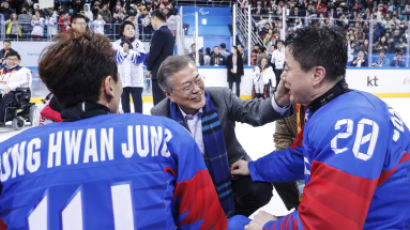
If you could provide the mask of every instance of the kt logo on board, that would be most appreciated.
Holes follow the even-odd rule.
[[[373,77],[367,76],[367,86],[370,87],[378,87],[378,84],[377,83],[379,79],[375,76]]]

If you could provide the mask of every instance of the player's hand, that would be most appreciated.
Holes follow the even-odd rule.
[[[279,83],[276,89],[274,96],[275,102],[281,107],[285,107],[289,105],[290,101],[290,96],[289,89],[284,86],[284,80],[282,79]]]
[[[244,160],[239,160],[232,164],[231,169],[231,174],[233,175],[237,175],[246,176],[250,175],[249,169],[248,166],[248,162]]]
[[[128,44],[124,42],[123,46],[122,46],[125,53],[128,53],[129,51],[129,45]]]
[[[4,88],[3,92],[3,96],[10,92],[12,90],[8,87],[7,87],[5,88]]]
[[[152,75],[151,71],[147,71],[146,76],[148,77],[146,78],[151,78],[152,76]]]
[[[262,210],[257,213],[252,221],[247,225],[246,225],[244,229],[247,230],[262,230],[264,225],[268,222],[273,220],[277,220],[278,219],[274,216]]]

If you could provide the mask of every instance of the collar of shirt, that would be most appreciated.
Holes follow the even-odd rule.
[[[205,149],[203,140],[202,129],[202,124],[201,120],[203,112],[203,111],[202,107],[196,114],[190,115],[192,114],[187,114],[179,107],[177,108],[179,108],[188,128],[191,135],[194,139],[203,155],[205,153]]]
[[[158,30],[162,27],[167,25],[166,24],[165,22],[163,25],[162,23],[159,27],[158,25],[157,31]]]

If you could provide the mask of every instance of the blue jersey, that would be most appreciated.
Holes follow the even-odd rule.
[[[213,184],[196,143],[184,128],[175,122],[167,118],[134,114],[108,114],[68,123],[55,123],[27,130],[2,143],[0,147],[1,188],[0,203],[0,216],[10,229],[79,229],[122,229],[225,229],[227,225],[226,218],[218,200]]]
[[[410,229],[410,160],[410,134],[408,129],[393,109],[376,97],[367,93],[356,91],[351,91],[335,98],[312,114],[304,128],[303,135],[298,137],[299,141],[286,150],[275,152],[253,163],[249,163],[250,172],[253,180],[274,181],[291,181],[305,177],[304,199],[296,211],[276,221],[267,222],[264,229],[384,229]]]

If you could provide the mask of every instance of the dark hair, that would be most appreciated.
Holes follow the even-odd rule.
[[[10,43],[11,45],[11,40],[6,39],[2,41],[4,42],[2,43]]]
[[[71,25],[75,20],[82,18],[80,19],[84,19],[85,22],[87,22],[87,19],[84,15],[80,14],[75,14],[71,16],[70,21]]]
[[[308,71],[315,66],[323,66],[326,70],[326,79],[333,81],[344,77],[346,71],[347,57],[347,42],[344,34],[340,27],[327,27],[325,26],[321,27],[310,26],[301,28],[292,33],[287,37],[286,44],[289,50],[295,59],[301,66],[304,71]]]
[[[226,48],[226,44],[225,43],[221,43],[220,46],[221,48],[225,49]]]
[[[154,10],[151,14],[151,17],[155,17],[164,22],[166,21],[166,16],[162,11],[158,10]]]
[[[115,60],[115,52],[112,48],[110,41],[104,36],[88,31],[81,33],[76,31],[72,31],[68,33],[61,33],[56,36],[57,42],[49,46],[42,54],[38,69],[40,77],[47,87],[56,97],[63,107],[68,107],[83,101],[88,101],[95,102],[99,99],[101,86],[104,79],[108,76],[112,76],[115,81],[118,81],[117,70],[117,66]]]
[[[135,26],[133,22],[127,20],[123,22],[120,26],[120,36],[123,36],[123,33],[126,25],[131,25],[134,29],[135,31]]]
[[[194,66],[196,66],[192,59],[191,58],[187,56],[180,55],[178,56],[169,56],[163,61],[158,70],[157,75],[157,80],[159,85],[162,90],[166,90],[170,92],[172,92],[172,88],[170,83],[170,79],[169,77],[175,73],[183,69],[190,64]]]
[[[15,56],[19,59],[17,60],[21,60],[21,58],[18,52],[14,51],[15,50],[11,50],[5,55],[5,59],[6,59],[11,56]]]

